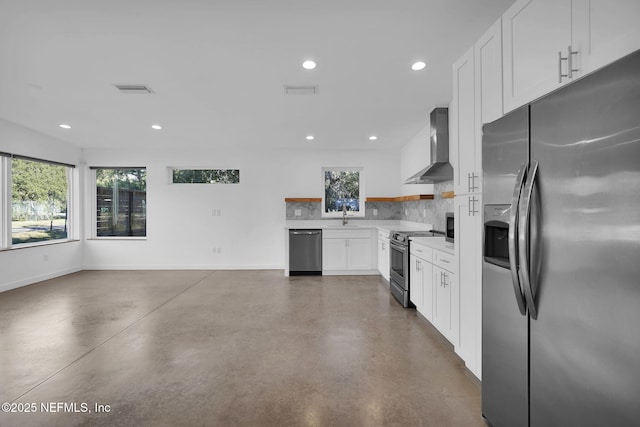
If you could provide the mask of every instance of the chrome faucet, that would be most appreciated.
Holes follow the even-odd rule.
[[[346,205],[343,205],[342,212],[343,212],[342,223],[343,226],[347,225],[348,221],[347,214]]]

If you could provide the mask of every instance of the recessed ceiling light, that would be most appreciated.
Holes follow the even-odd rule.
[[[302,65],[304,69],[311,70],[316,68],[316,62],[315,62],[312,60],[305,60]]]
[[[63,124],[59,124],[59,127],[65,129],[71,129],[71,126],[67,124],[61,123]]]
[[[161,130],[162,128],[162,126],[157,124],[153,124],[151,127],[152,129],[157,130]]]
[[[305,137],[307,138],[305,139],[310,141],[315,139],[313,135],[308,135]]]
[[[369,137],[370,142],[371,141],[374,141],[378,139],[377,136],[373,135]]]
[[[425,68],[426,67],[426,63],[422,61],[419,61],[412,64],[411,69],[415,71],[419,71]]]

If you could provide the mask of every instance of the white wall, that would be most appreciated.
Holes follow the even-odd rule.
[[[57,244],[53,244],[0,251],[0,292],[80,270],[82,266],[82,240]],[[81,157],[81,150],[74,146],[7,121],[0,119],[0,151],[54,161],[78,165]],[[81,214],[76,206],[75,212],[77,215]],[[81,191],[77,187],[76,195]],[[78,231],[76,223],[74,231]]]
[[[401,181],[403,182],[416,173],[430,164],[430,125],[428,119],[426,126],[403,147],[400,154],[400,167]],[[401,189],[401,195],[433,194],[433,184],[402,184]]]
[[[388,150],[364,151],[318,150],[157,150],[153,152],[87,149],[83,156],[87,166],[147,166],[147,239],[142,241],[108,240],[87,240],[85,244],[84,265],[86,269],[181,269],[193,268],[214,269],[284,269],[284,253],[285,197],[321,197],[322,185],[321,167],[326,166],[361,166],[365,168],[365,196],[393,196],[399,193],[399,154]],[[169,166],[181,167],[240,168],[240,185],[188,185],[170,184],[167,170]],[[91,230],[91,219],[89,215],[85,219],[85,230]],[[221,209],[221,216],[212,216],[212,209]],[[214,253],[214,248],[221,248],[221,253]],[[87,212],[92,212],[91,206],[87,206]]]
[[[74,227],[80,241],[0,251],[0,292],[83,269],[188,269],[192,268],[279,269],[284,267],[284,251],[285,197],[322,197],[321,168],[325,166],[361,166],[365,172],[365,197],[396,197],[400,191],[400,153],[396,150],[219,150],[156,150],[152,152],[129,150],[80,149],[61,141],[0,119],[0,151],[78,165],[76,197],[83,202],[74,209],[77,215],[87,212],[82,223]],[[85,240],[91,235],[94,206],[88,195],[92,188],[85,189],[89,166],[147,166],[147,201],[148,211],[146,240]],[[241,172],[241,183],[236,185],[175,185],[169,183],[168,166],[183,167],[238,168]],[[221,209],[221,216],[212,216],[212,209]],[[213,248],[221,248],[221,253],[214,253]]]

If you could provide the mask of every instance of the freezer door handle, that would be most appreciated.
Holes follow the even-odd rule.
[[[518,172],[514,189],[510,211],[510,216],[508,234],[509,264],[514,292],[519,310],[522,315],[526,315],[525,298],[518,274],[518,243],[517,238],[518,212],[519,204],[528,167],[523,162]]]
[[[537,319],[537,309],[530,279],[529,247],[530,241],[529,242],[530,235],[529,230],[530,224],[531,202],[532,194],[535,183],[538,167],[538,162],[534,161],[531,165],[524,190],[520,207],[519,217],[518,234],[519,257],[520,267],[519,271],[525,294],[527,305],[531,318]]]

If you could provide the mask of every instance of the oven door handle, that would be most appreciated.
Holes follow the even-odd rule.
[[[407,251],[407,247],[405,246],[400,245],[392,241],[390,243],[391,248],[394,249],[395,249],[403,253],[406,253]]]

